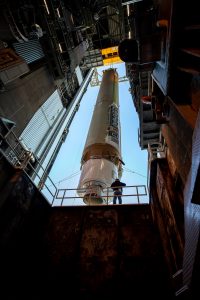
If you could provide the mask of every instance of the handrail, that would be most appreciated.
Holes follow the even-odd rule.
[[[48,190],[52,197],[54,199],[57,193],[57,188],[56,186],[49,176],[47,174],[47,179],[49,179],[51,183],[51,187],[53,185],[55,189],[55,190],[54,194],[50,189],[46,183],[47,182],[41,181],[42,177],[38,173],[34,167],[31,162],[33,158],[33,153],[25,147],[15,134],[13,131],[8,128],[7,127],[8,132],[7,134],[3,136],[0,131],[0,152],[11,165],[16,169],[21,169],[29,178],[32,182],[42,193],[45,196],[43,191],[42,190],[44,186]],[[40,179],[39,185],[37,185],[28,173],[28,169],[31,169],[38,178]],[[34,163],[36,163],[40,168],[44,172],[46,171],[45,170],[42,165],[36,157],[34,157]]]
[[[36,185],[40,192],[41,191],[44,195],[43,190],[44,186],[49,192],[52,196],[53,200],[54,199],[57,193],[57,188],[53,181],[52,180],[48,174],[45,181],[42,181],[42,179],[43,175],[40,176],[36,170],[35,169],[29,161],[28,165],[32,170],[35,174],[40,180],[38,184],[39,185]],[[51,187],[52,186],[52,184],[55,189],[55,193],[53,194],[49,188],[50,187],[46,184],[46,180],[49,179],[51,183]],[[41,163],[36,159],[37,164],[39,165],[43,172],[44,171],[45,173],[45,170]],[[31,177],[26,171],[24,168],[24,171],[28,176],[34,184],[35,184]]]
[[[86,189],[78,189],[72,188],[68,189],[62,188],[64,189],[57,189],[57,192],[54,199],[51,204],[53,206],[54,206],[55,200],[60,200],[60,205],[58,206],[63,206],[64,199],[65,200],[71,200],[80,199],[84,198],[76,194],[78,190],[80,194],[81,190],[83,193],[86,192]],[[135,192],[123,194],[120,196],[125,197],[136,197],[137,199],[137,204],[147,203],[146,201],[144,202],[141,201],[141,197],[146,196],[148,196],[146,186],[144,185],[134,185],[130,186],[123,186],[123,189],[132,188],[136,189],[135,190]],[[102,192],[101,196],[104,201],[103,204],[105,205],[109,205],[113,198],[113,191],[111,187],[107,187],[103,189],[102,188]],[[66,193],[71,191],[75,191],[76,195],[69,195]],[[97,196],[92,195],[92,198],[95,199],[99,199],[99,198],[98,194]],[[140,193],[140,189],[143,189],[142,193],[141,191]],[[136,203],[133,202],[132,204],[136,204]],[[71,206],[70,203],[69,206]]]

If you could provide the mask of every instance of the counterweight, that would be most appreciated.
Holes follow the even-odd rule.
[[[107,201],[106,194],[106,188],[110,186],[114,179],[121,177],[122,166],[121,151],[121,142],[120,129],[119,110],[118,87],[118,74],[116,69],[108,69],[103,72],[103,76],[93,114],[88,133],[82,156],[81,165],[82,170],[78,187],[78,193],[86,204],[102,204]]]

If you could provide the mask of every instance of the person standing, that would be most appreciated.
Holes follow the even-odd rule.
[[[114,191],[113,204],[116,204],[117,197],[119,201],[119,204],[122,204],[122,200],[121,195],[122,197],[123,188],[121,187],[126,186],[126,184],[122,182],[117,178],[111,185],[111,187],[113,190]]]

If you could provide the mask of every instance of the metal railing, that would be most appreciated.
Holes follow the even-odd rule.
[[[52,202],[57,193],[57,188],[49,176],[47,174],[47,181],[48,179],[51,183],[50,187],[46,182],[42,181],[43,175],[45,170],[37,158],[34,157],[32,152],[26,148],[23,144],[18,138],[13,131],[6,127],[7,126],[4,123],[4,129],[0,121],[0,154],[16,169],[21,169],[29,178],[38,189],[42,192],[44,186],[51,196]],[[36,180],[33,180],[30,174],[35,174],[35,177],[39,179],[39,182],[37,186]],[[42,172],[41,176],[37,170],[38,166]],[[7,133],[5,130],[5,127],[7,129]]]
[[[85,205],[82,196],[78,195],[78,193],[80,193],[84,194],[86,191],[86,189],[57,189],[57,192],[54,199],[51,204],[53,206],[66,206],[81,205]],[[149,203],[148,195],[147,190],[145,185],[133,185],[131,186],[125,186],[124,185],[123,190],[131,189],[131,193],[126,193],[121,195],[124,204],[136,204]],[[101,190],[101,194],[102,202],[101,204],[105,205],[109,205],[112,204],[113,196],[114,198],[113,191],[110,187],[108,187]],[[95,196],[94,195],[90,189],[91,200],[91,204],[88,205],[94,205],[94,199],[98,199],[101,197],[97,196],[99,195]],[[131,197],[131,201],[127,201],[127,197]],[[74,202],[78,200],[78,204],[74,204],[76,203]],[[124,198],[126,198],[125,202]]]

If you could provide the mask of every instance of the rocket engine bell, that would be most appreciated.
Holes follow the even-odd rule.
[[[82,197],[85,204],[102,204],[107,203],[107,192],[106,188],[110,186],[114,179],[121,177],[122,168],[121,149],[120,127],[119,112],[118,85],[118,75],[116,69],[108,69],[103,72],[103,76],[93,114],[85,144],[82,156],[81,165],[82,170],[78,186],[78,193],[80,197]]]

